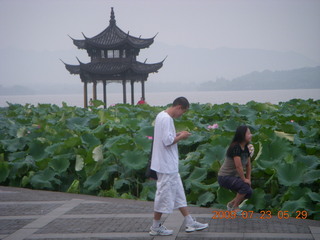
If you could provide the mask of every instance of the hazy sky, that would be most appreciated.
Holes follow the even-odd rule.
[[[109,25],[110,7],[114,7],[118,27],[125,31],[130,31],[131,35],[146,37],[152,37],[159,31],[156,41],[172,45],[182,45],[196,48],[200,47],[213,49],[221,47],[242,48],[254,48],[281,51],[293,51],[304,55],[320,63],[320,0],[183,0],[119,0],[115,1],[101,0],[0,0],[0,48],[15,48],[33,50],[63,50],[76,48],[67,35],[77,38],[82,39],[82,31],[86,36],[91,37],[99,33]]]

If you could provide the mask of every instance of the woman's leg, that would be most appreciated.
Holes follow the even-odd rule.
[[[242,203],[245,198],[246,194],[242,194],[238,193],[237,194],[234,200],[233,204],[233,208],[235,209],[239,209],[239,205]]]

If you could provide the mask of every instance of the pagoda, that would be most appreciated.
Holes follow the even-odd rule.
[[[112,7],[111,10],[111,15],[108,27],[99,34],[91,38],[86,37],[83,33],[84,39],[78,40],[72,38],[74,45],[78,47],[78,49],[85,49],[90,57],[92,62],[87,63],[83,63],[78,59],[79,65],[72,65],[64,63],[67,70],[72,74],[78,74],[84,85],[84,107],[88,107],[88,98],[87,87],[88,83],[93,83],[93,100],[97,100],[97,84],[102,81],[103,87],[103,95],[104,107],[106,108],[107,105],[106,88],[107,83],[116,82],[122,83],[123,87],[123,103],[127,103],[126,94],[126,83],[130,81],[131,87],[131,104],[134,105],[134,82],[141,82],[141,87],[142,97],[145,98],[145,81],[147,81],[149,73],[156,73],[163,65],[163,61],[156,63],[148,64],[137,61],[137,56],[139,55],[140,49],[148,48],[154,41],[155,36],[151,38],[144,38],[131,36],[130,34],[123,31],[116,25],[115,15]]]

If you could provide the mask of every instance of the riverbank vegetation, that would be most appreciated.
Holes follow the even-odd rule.
[[[37,106],[12,104],[4,108],[0,108],[0,184],[3,185],[77,193],[92,194],[100,196],[146,200],[154,200],[155,182],[145,178],[145,170],[148,162],[152,140],[154,120],[158,112],[162,111],[165,107],[118,105],[102,110],[100,101],[95,101],[95,106],[86,109],[68,106],[65,102],[61,108],[55,105],[41,104]],[[188,202],[193,205],[218,208],[225,208],[225,205],[235,194],[217,185],[217,173],[224,159],[225,153],[237,126],[241,124],[249,125],[253,133],[253,143],[255,150],[253,161],[252,181],[254,192],[253,197],[246,202],[245,209],[251,211],[271,210],[275,214],[280,211],[287,211],[294,217],[297,211],[307,211],[310,219],[320,219],[320,101],[295,99],[275,105],[266,103],[250,102],[244,105],[227,103],[218,105],[206,104],[191,104],[191,108],[182,118],[175,121],[177,131],[188,130],[193,134],[190,138],[179,143],[180,161],[180,174],[183,180]]]

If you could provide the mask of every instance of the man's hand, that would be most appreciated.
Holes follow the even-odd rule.
[[[180,140],[188,138],[191,134],[191,133],[187,131],[184,131],[177,133],[177,137],[179,137],[179,139],[182,139]]]

